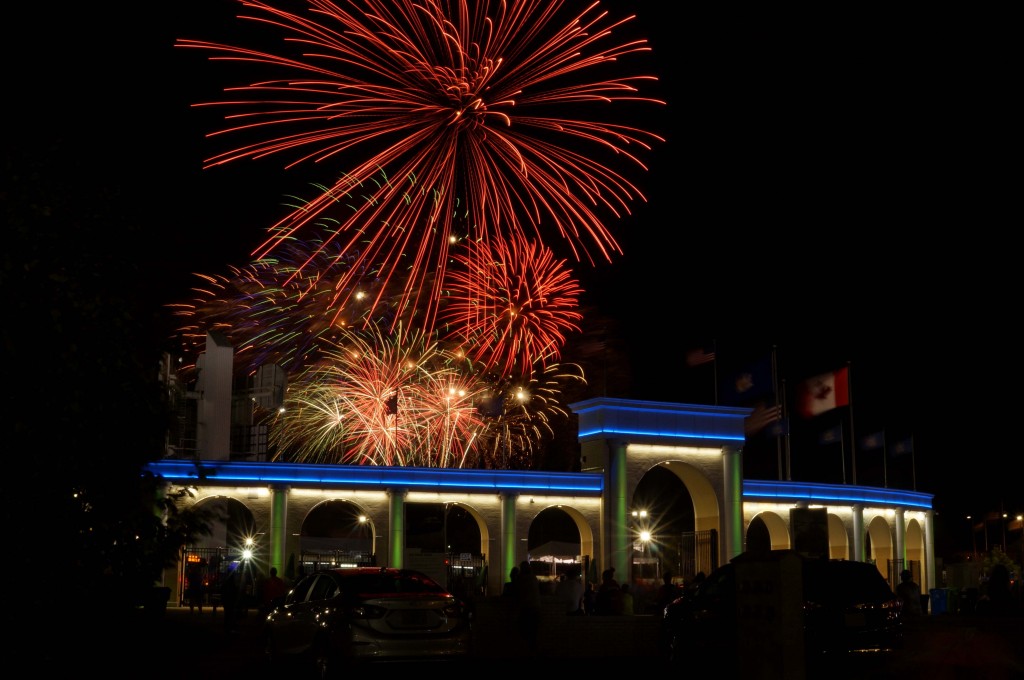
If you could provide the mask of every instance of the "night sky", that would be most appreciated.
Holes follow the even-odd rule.
[[[743,358],[775,351],[779,376],[790,390],[808,376],[850,365],[856,437],[883,430],[894,439],[913,436],[918,490],[935,494],[935,508],[950,515],[1024,509],[1017,381],[1017,258],[1007,217],[1000,209],[1009,181],[996,171],[1009,125],[997,73],[978,63],[955,33],[926,16],[829,15],[756,17],[664,3],[602,2],[615,15],[638,14],[626,31],[649,38],[653,53],[639,61],[660,80],[650,90],[668,104],[642,121],[667,139],[647,156],[649,171],[635,178],[647,197],[628,217],[607,222],[624,250],[615,261],[579,271],[587,308],[606,320],[607,333],[628,361],[629,382],[605,385],[608,395],[648,400],[711,403],[716,395],[712,366],[686,367],[686,351],[716,342],[720,380]],[[115,196],[109,209],[130,217],[136,229],[98,233],[82,242],[144,266],[123,284],[151,297],[154,308],[187,298],[193,272],[223,273],[227,264],[244,264],[268,225],[283,214],[282,197],[308,188],[309,171],[286,171],[273,159],[201,171],[202,160],[222,148],[203,136],[217,123],[217,114],[190,109],[229,84],[231,69],[172,46],[177,37],[233,40],[234,1],[189,0],[120,10],[97,6],[30,9],[17,38],[8,43],[7,146],[84,191],[94,187]],[[792,419],[794,474],[836,474],[838,453],[816,445],[817,432],[850,414],[845,408],[810,422]],[[752,444],[747,466],[768,479],[776,474],[774,445]],[[868,454],[859,454],[859,483],[882,486]]]

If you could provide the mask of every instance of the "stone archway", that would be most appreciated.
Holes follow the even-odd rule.
[[[560,575],[578,573],[586,579],[589,565],[593,563],[594,538],[592,531],[581,512],[569,505],[554,504],[542,508],[530,520],[527,535],[527,552],[531,563],[540,563],[534,571],[545,585],[553,592],[555,582]]]
[[[867,525],[866,530],[869,548],[868,557],[875,565],[881,574],[888,580],[888,566],[891,560],[895,558],[893,539],[889,523],[880,515],[872,518]]]
[[[845,526],[841,518],[834,514],[829,513],[827,517],[828,527],[829,555],[831,559],[850,559],[850,546],[849,537]]]
[[[747,528],[746,545],[746,551],[761,551],[787,549],[791,547],[790,536],[786,521],[775,512],[764,511],[757,514],[751,521]]]
[[[687,461],[675,459],[654,459],[636,481],[629,504],[629,545],[631,550],[634,575],[660,583],[660,576],[652,577],[649,562],[656,561],[658,574],[669,571],[678,576],[689,577],[699,571],[707,573],[718,564],[721,525],[719,514],[719,494],[703,470]],[[645,530],[650,538],[645,542],[640,537]]]
[[[376,563],[374,546],[375,528],[366,510],[353,501],[342,499],[329,499],[321,502],[312,507],[303,520],[301,525],[299,547],[300,552],[299,565],[302,574],[325,564],[339,566],[345,564],[359,565]]]
[[[911,562],[920,564],[919,575],[915,572],[915,576],[925,593],[933,586],[927,582],[925,564],[925,546],[924,531],[917,519],[911,519],[907,524],[905,532],[905,553],[908,569]]]
[[[198,538],[193,547],[220,550],[230,557],[238,558],[246,548],[260,545],[260,532],[252,512],[245,504],[234,498],[218,495],[201,499],[196,503],[197,507],[213,511],[216,519],[210,524],[211,534]]]

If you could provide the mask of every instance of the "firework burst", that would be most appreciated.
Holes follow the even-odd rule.
[[[449,325],[451,336],[459,338],[466,348],[467,357],[481,364],[483,372],[494,371],[503,374],[529,376],[536,365],[544,366],[557,360],[567,332],[580,330],[577,323],[582,317],[578,310],[578,300],[581,290],[564,263],[556,260],[551,250],[537,241],[526,243],[515,237],[499,241],[468,243],[453,255],[454,266],[449,272],[447,295],[440,319]]]
[[[291,240],[277,249],[274,254],[240,267],[231,266],[227,275],[196,274],[199,281],[193,288],[193,300],[169,305],[174,315],[183,319],[175,334],[184,354],[194,356],[202,351],[207,332],[213,330],[224,334],[235,349],[235,370],[251,375],[262,365],[275,364],[293,374],[316,362],[321,349],[341,337],[347,329],[369,325],[391,325],[392,320],[404,314],[407,324],[416,320],[409,309],[401,309],[393,292],[382,291],[382,282],[370,272],[352,277],[353,293],[345,309],[336,308],[334,282],[319,274],[329,267],[351,269],[354,256],[341,253],[318,235],[306,241]],[[187,380],[195,365],[188,365],[178,373]],[[312,252],[315,266],[300,271],[300,265],[308,261]]]
[[[463,375],[459,365],[465,360],[445,350],[419,332],[400,331],[386,336],[373,332],[349,331],[333,349],[323,351],[320,361],[290,385],[283,410],[271,427],[271,442],[280,458],[309,462],[450,467],[461,467],[477,462],[472,455],[477,434],[485,426],[475,406],[485,386]]]
[[[576,364],[553,364],[545,367],[537,376],[521,380],[499,379],[491,383],[488,395],[486,414],[490,419],[488,428],[480,432],[478,444],[481,460],[480,466],[495,469],[529,469],[539,444],[553,434],[554,421],[568,419],[568,414],[561,404],[562,394],[587,384],[582,371]]]
[[[325,0],[308,0],[308,14],[297,14],[257,0],[240,0],[253,14],[239,17],[283,32],[285,42],[277,53],[199,40],[178,40],[178,46],[211,51],[214,58],[252,65],[261,70],[257,80],[229,89],[230,97],[206,105],[227,108],[229,125],[213,134],[235,137],[239,145],[207,159],[206,167],[281,154],[289,164],[330,163],[337,179],[311,201],[270,228],[270,237],[253,252],[261,259],[316,221],[329,217],[339,224],[330,241],[354,257],[351,268],[333,272],[335,307],[344,307],[355,289],[353,272],[373,270],[381,279],[402,278],[404,302],[423,311],[426,328],[431,327],[442,294],[451,243],[466,236],[475,241],[492,242],[512,236],[545,240],[557,237],[579,261],[609,260],[622,251],[603,220],[623,215],[643,193],[613,165],[647,170],[640,157],[662,138],[642,129],[609,121],[610,106],[662,104],[639,93],[654,76],[610,74],[630,57],[650,50],[644,40],[619,41],[611,36],[633,17],[612,22],[596,1],[576,15],[560,0],[485,1],[451,0],[354,0],[343,5]],[[293,275],[320,265],[312,255]]]

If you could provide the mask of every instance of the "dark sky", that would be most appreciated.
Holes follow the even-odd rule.
[[[653,51],[645,65],[660,78],[654,89],[669,105],[645,122],[667,139],[648,157],[650,170],[637,179],[647,198],[630,217],[609,224],[624,249],[621,259],[581,273],[586,305],[598,308],[626,348],[632,380],[627,397],[664,401],[713,401],[709,368],[687,369],[685,351],[718,340],[721,373],[740,356],[776,350],[780,375],[791,388],[808,375],[851,365],[855,428],[858,436],[883,429],[894,437],[914,436],[918,490],[936,494],[936,508],[952,514],[1024,507],[1016,383],[1019,269],[1008,216],[999,209],[1010,183],[994,170],[1008,150],[1007,96],[990,64],[974,56],[953,26],[924,15],[830,15],[755,17],[663,3],[603,2],[614,15],[638,14],[630,30],[649,38]],[[5,63],[16,64],[8,106],[9,144],[57,155],[85,181],[116,189],[124,208],[145,224],[146,238],[127,242],[111,232],[105,246],[146,262],[152,281],[125,281],[160,305],[186,298],[192,272],[221,273],[226,264],[243,264],[266,226],[281,215],[281,197],[307,185],[302,173],[287,173],[273,160],[200,171],[201,160],[219,148],[202,138],[216,119],[188,106],[216,95],[230,72],[171,45],[180,37],[232,40],[234,3],[223,0],[187,0],[122,10],[76,6],[26,19]],[[812,442],[792,455],[807,470],[831,454]],[[809,438],[842,410],[815,423],[795,423]],[[759,467],[775,454],[756,451]]]

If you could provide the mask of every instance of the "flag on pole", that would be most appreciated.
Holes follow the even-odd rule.
[[[775,393],[773,379],[771,355],[766,355],[755,360],[745,363],[735,370],[727,373],[728,377],[723,382],[721,393],[722,404],[733,406],[754,406],[758,401],[762,401]]]
[[[752,413],[745,419],[744,424],[745,435],[749,437],[756,434],[780,419],[782,414],[782,405],[766,406],[759,404],[754,409]]]
[[[861,449],[867,451],[883,448],[885,443],[884,436],[884,431],[880,431],[866,436],[861,440]]]
[[[385,400],[385,415],[396,415],[398,412],[398,396],[397,392]]]
[[[890,449],[890,456],[894,457],[898,457],[912,453],[913,453],[913,440],[911,436],[894,444]]]
[[[841,443],[842,437],[842,426],[840,424],[826,430],[821,433],[819,437],[819,444],[832,444]]]
[[[799,387],[798,401],[797,405],[798,411],[803,417],[810,418],[826,412],[849,404],[848,366],[837,370],[812,377],[802,382]]]
[[[713,349],[709,350],[703,347],[701,348],[693,349],[688,352],[686,356],[686,362],[689,367],[692,367],[713,362],[716,358],[716,353]]]

